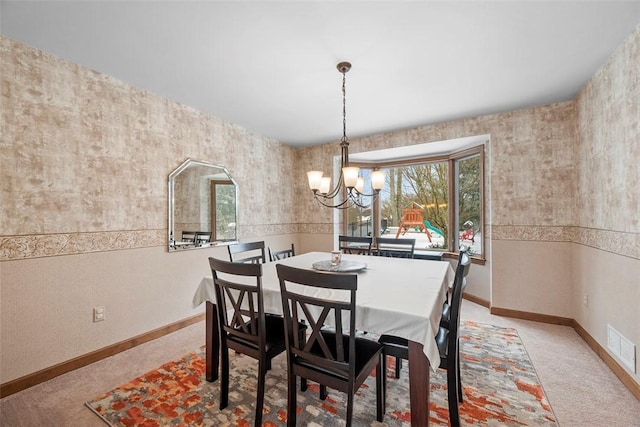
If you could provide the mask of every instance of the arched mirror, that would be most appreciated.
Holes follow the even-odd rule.
[[[168,181],[169,215],[169,251],[207,247],[218,244],[237,241],[238,196],[236,183],[225,167],[198,160],[188,159],[169,175]]]

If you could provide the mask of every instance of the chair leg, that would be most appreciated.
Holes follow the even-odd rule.
[[[456,375],[458,384],[458,399],[459,403],[463,403],[463,391],[461,382],[460,365],[460,360],[459,355],[458,353],[457,362],[457,371]]]
[[[287,427],[296,427],[297,398],[296,381],[296,376],[291,373],[293,367],[289,366],[288,369],[288,387],[287,410]]]
[[[386,390],[386,386],[387,382],[386,380],[387,372],[387,355],[384,355],[383,353],[382,364],[382,368],[384,375],[385,380],[383,383]]]
[[[402,368],[402,360],[400,357],[396,357],[395,377],[397,379],[401,378],[400,377],[400,373]]]
[[[324,401],[328,397],[327,388],[325,385],[320,385],[320,389],[319,396],[320,394],[320,399]]]
[[[348,394],[347,410],[346,419],[346,426],[349,427],[352,425],[353,411],[354,393],[351,391],[349,391]]]
[[[304,343],[306,342],[306,338],[305,331],[300,329],[299,334],[299,339],[301,343],[301,346],[304,347]],[[305,392],[307,389],[307,379],[302,377],[300,379],[300,387],[302,392]],[[306,322],[303,318],[302,323],[306,323]]]
[[[455,373],[456,369],[453,367],[447,370],[448,401],[449,413],[449,418],[451,427],[459,427],[460,423],[459,417],[458,398],[458,381]]]
[[[219,409],[222,410],[228,406],[229,382],[229,351],[227,346],[223,344],[221,349],[220,360],[221,367],[220,390],[220,404]]]
[[[266,372],[268,367],[267,366],[266,359],[265,361],[259,361],[258,383],[257,388],[256,408],[255,413],[255,427],[262,427],[262,421],[264,401],[265,383]]]
[[[383,422],[384,414],[386,410],[386,365],[385,361],[386,357],[383,353],[381,355],[380,361],[376,367],[376,409],[377,421]]]

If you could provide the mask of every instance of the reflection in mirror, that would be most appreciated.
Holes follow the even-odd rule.
[[[197,160],[188,159],[169,175],[169,250],[209,247],[209,246],[225,242],[232,242],[237,240],[237,186],[225,167]]]

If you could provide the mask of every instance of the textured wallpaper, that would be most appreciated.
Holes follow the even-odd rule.
[[[166,244],[167,203],[166,182],[168,173],[189,157],[225,165],[238,182],[240,202],[240,237],[293,233],[332,233],[334,211],[316,206],[306,185],[306,171],[315,168],[330,170],[332,158],[340,153],[338,143],[295,150],[247,130],[3,37],[0,70],[2,77],[1,205],[0,260],[99,250]],[[491,238],[506,240],[577,241],[618,253],[629,250],[640,258],[638,239],[640,202],[638,162],[640,158],[639,126],[640,107],[639,44],[637,30],[573,101],[390,132],[351,140],[351,153],[478,135],[489,134],[485,188],[488,199],[486,219]],[[600,242],[599,232],[614,233],[616,244]],[[294,186],[280,185],[293,180]]]
[[[579,124],[578,128],[579,142],[576,152],[576,160],[579,166],[577,181],[578,194],[577,203],[578,210],[577,225],[586,228],[593,228],[640,234],[640,26],[624,43],[579,94],[577,100]]]
[[[392,132],[351,140],[350,149],[351,153],[487,134],[491,137],[486,149],[486,163],[485,192],[490,201],[487,206],[486,219],[493,238],[532,240],[570,241],[571,228],[575,221],[575,168],[573,156],[573,148],[575,144],[575,109],[573,101],[551,105],[461,120],[435,125]],[[339,153],[339,147],[336,143],[301,150],[297,153],[298,175],[297,180],[301,180],[303,172],[314,167],[329,171],[331,158]],[[309,191],[303,186],[297,189],[301,202],[297,205],[299,217],[308,219],[310,224],[322,229],[332,222],[331,211],[318,209],[309,196],[303,197]]]
[[[24,44],[1,37],[0,75],[2,87],[2,104],[0,154],[0,260],[14,259],[161,245],[167,245],[167,176],[188,157],[226,166],[239,185],[240,209],[240,237],[288,233],[297,229],[290,207],[293,203],[293,189],[279,185],[293,175],[293,149],[232,124],[48,54]]]
[[[576,162],[578,166],[576,203],[577,211],[576,225],[579,226],[575,238],[576,242],[640,260],[640,25],[611,56],[607,62],[577,96],[578,124],[578,143],[576,147]]]

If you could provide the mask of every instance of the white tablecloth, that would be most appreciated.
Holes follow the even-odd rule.
[[[358,273],[358,288],[356,300],[357,329],[378,334],[392,334],[421,344],[434,372],[439,366],[440,358],[435,339],[438,329],[446,290],[453,278],[454,272],[449,262],[353,255],[344,254],[341,259],[366,263],[368,268]],[[282,306],[279,289],[279,282],[275,267],[278,262],[300,268],[310,268],[314,262],[331,259],[329,253],[312,252],[263,265],[263,290],[265,311],[282,314]],[[206,301],[215,301],[212,276],[202,278],[193,298],[193,306],[196,307]]]

